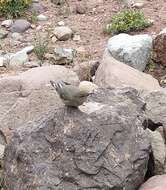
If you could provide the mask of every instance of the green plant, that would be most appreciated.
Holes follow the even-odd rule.
[[[36,24],[37,22],[37,14],[34,10],[29,17],[29,19],[31,23]]]
[[[16,17],[18,17],[22,15],[23,13],[28,7],[32,2],[32,0],[0,0],[0,15],[11,18]]]
[[[42,37],[40,33],[37,33],[34,44],[34,52],[37,57],[40,61],[40,65],[41,67],[43,63],[45,58],[45,54],[48,52],[49,38],[49,31],[46,36],[47,37]]]
[[[128,9],[130,10],[125,10],[117,14],[112,17],[112,21],[109,25],[108,23],[105,29],[104,29],[106,33],[110,33],[115,34],[119,33],[124,32],[136,31],[144,29],[144,28],[149,26],[152,24],[147,20],[145,18],[143,12],[139,11],[140,10],[136,10]]]

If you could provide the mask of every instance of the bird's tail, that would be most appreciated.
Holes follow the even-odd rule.
[[[51,80],[50,82],[51,84],[56,90],[57,91],[59,92],[60,90],[61,89],[66,85],[64,81],[61,81],[55,82]]]

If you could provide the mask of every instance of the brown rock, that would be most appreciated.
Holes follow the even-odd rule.
[[[157,62],[165,66],[166,66],[166,28],[160,32],[155,38],[153,41],[153,58],[155,61],[156,62]]]
[[[86,80],[90,81],[88,80],[91,80],[92,76],[94,76],[98,67],[100,63],[97,61],[91,61],[87,62],[83,62],[79,64],[79,63],[74,66],[73,71],[76,72],[80,80],[81,81]]]
[[[76,6],[76,13],[81,14],[85,14],[86,12],[87,6],[86,8],[85,4],[81,3],[77,3]]]
[[[166,188],[166,174],[164,175],[159,175],[152,177],[139,188],[139,190],[165,190]]]

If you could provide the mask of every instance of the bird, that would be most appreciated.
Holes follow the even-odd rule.
[[[79,87],[72,85],[69,83],[65,82],[61,80],[61,81],[56,82],[52,81],[50,81],[51,84],[54,88],[66,106],[73,107],[77,108],[78,107],[84,103],[89,95],[92,93],[85,89],[83,90],[79,89]]]

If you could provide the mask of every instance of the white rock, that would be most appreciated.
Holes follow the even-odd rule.
[[[51,38],[53,43],[57,42],[58,39],[54,36]]]
[[[144,71],[147,64],[148,64],[151,53],[152,47],[152,37],[149,35],[134,35],[132,36],[127,34],[121,33],[121,34],[114,36],[113,37],[109,39],[107,46],[108,50],[114,58],[132,67],[141,71]]]
[[[40,21],[47,21],[48,19],[48,17],[42,14],[41,14],[37,16],[37,20]]]
[[[65,26],[65,22],[63,21],[59,21],[58,24],[58,26]]]
[[[80,41],[81,37],[80,39],[80,35],[75,34],[73,38],[73,41]]]
[[[87,92],[91,93],[99,87],[95,84],[91,82],[87,81],[81,81],[79,85],[79,89],[83,91],[87,91]]]
[[[138,3],[134,3],[132,7],[137,8],[139,9],[144,7],[144,3],[142,2],[136,2]]]
[[[9,19],[8,20],[4,20],[1,24],[3,26],[7,28],[11,27],[12,23],[13,25],[13,20]]]
[[[3,57],[0,57],[0,67],[3,67],[4,66],[4,62],[7,60]]]
[[[24,52],[27,53],[27,54],[32,52],[34,48],[34,46],[32,45],[30,46],[28,46],[22,49],[20,52]]]
[[[3,159],[5,147],[4,145],[0,144],[0,159]]]

